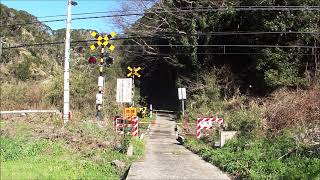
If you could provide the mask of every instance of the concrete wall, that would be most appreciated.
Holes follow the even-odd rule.
[[[235,137],[235,136],[237,132],[238,131],[221,131],[220,136],[220,147],[223,147],[226,142],[234,137]]]

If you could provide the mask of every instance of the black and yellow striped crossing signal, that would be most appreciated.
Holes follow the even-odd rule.
[[[134,68],[136,67],[132,68],[131,68],[129,65],[127,69],[130,71],[127,75],[127,77],[135,77],[133,76],[141,77],[141,75],[137,72],[142,69],[140,68],[142,67]]]
[[[89,47],[91,48],[89,49],[94,50],[100,46],[103,48],[106,47],[110,49],[112,52],[115,48],[115,46],[110,44],[109,41],[112,38],[117,34],[114,32],[112,32],[106,36],[102,36],[93,31],[91,34],[92,37],[96,38],[97,42],[96,42]]]

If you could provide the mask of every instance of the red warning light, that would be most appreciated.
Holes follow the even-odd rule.
[[[97,60],[96,61],[96,57],[92,56],[90,56],[89,61],[90,64],[95,64]]]

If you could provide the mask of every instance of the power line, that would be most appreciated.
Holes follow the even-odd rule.
[[[155,34],[151,36],[126,36],[126,34],[118,34],[118,37],[110,39],[113,41],[120,40],[129,40],[137,38],[163,38],[175,36],[217,36],[238,35],[251,35],[272,34],[316,34],[316,35],[320,34],[320,32],[303,32],[293,31],[281,32],[283,31],[275,32],[239,32],[235,31],[233,32],[213,32],[201,33],[203,32],[195,33],[191,33],[187,34],[181,33],[173,33]],[[65,42],[61,41],[57,41],[55,42],[47,42],[28,44],[20,44],[20,45],[3,48],[4,49],[9,49],[26,47],[39,46],[62,44]],[[160,46],[158,47],[165,46],[177,47],[184,46],[209,46],[207,47],[214,46],[222,46],[222,45],[180,45],[176,44],[178,45],[143,45],[146,46]],[[97,40],[93,39],[90,40],[71,41],[73,42],[71,43],[83,43],[94,42]],[[315,47],[313,46],[283,46],[275,45],[275,47],[297,47],[306,48]],[[140,45],[118,45],[121,46],[142,46]],[[258,47],[262,47],[265,45],[254,45]],[[224,46],[222,47],[227,47],[230,45],[223,45]],[[242,45],[245,46],[249,46],[247,45]],[[231,45],[234,46],[236,45]]]
[[[166,53],[148,54],[140,52],[131,51],[125,50],[120,50],[121,52],[125,52],[132,53],[140,55],[140,54],[146,56],[161,56],[178,55],[189,55],[193,54],[202,55],[261,55],[265,53],[259,53],[241,52],[226,52],[208,53],[202,53],[198,52],[192,53],[194,52],[186,53]],[[315,54],[301,53],[296,54],[298,55],[302,55],[311,56]]]
[[[72,16],[85,15],[98,14],[102,14],[117,13],[122,13],[125,11],[119,10],[117,11],[100,11],[92,12],[76,13],[72,14]],[[61,15],[56,15],[40,16],[35,17],[39,19],[45,18],[60,17],[64,17],[67,15],[63,14],[59,14]],[[133,12],[138,11],[140,10],[127,10],[127,12]]]
[[[202,33],[184,34],[180,33],[160,34],[155,34],[151,36],[125,36],[125,34],[118,34],[119,37],[110,39],[113,40],[128,40],[136,38],[154,38],[158,37],[159,38],[163,37],[182,36],[207,36],[212,35],[217,36],[236,35],[251,35],[270,34],[316,34],[316,35],[320,34],[320,32],[296,32],[288,31],[286,32],[214,32]],[[47,42],[28,44],[22,44],[15,46],[4,48],[2,49],[8,49],[24,47],[47,45],[62,44],[65,42],[61,41],[57,41],[55,42]],[[91,40],[72,41],[72,43],[85,43],[97,41],[93,39]],[[149,45],[152,46],[159,46],[157,45]],[[169,45],[164,45],[167,46],[171,46]],[[177,45],[172,45],[175,46]]]
[[[253,7],[247,6],[249,7],[240,7],[236,8],[228,7],[210,8],[196,9],[185,9],[187,10],[181,9],[182,10],[156,11],[153,12],[149,11],[145,12],[129,13],[122,14],[104,15],[99,16],[81,17],[71,19],[73,20],[81,20],[90,19],[107,18],[114,17],[135,16],[141,16],[146,14],[161,13],[175,13],[175,12],[179,13],[200,12],[213,12],[230,10],[239,11],[254,11],[259,10],[268,11],[287,11],[291,10],[298,11],[306,10],[311,11],[320,11],[320,6],[314,6],[284,7],[279,6],[269,7],[265,7],[261,8],[257,6]],[[22,23],[4,25],[7,26],[20,26],[25,25],[42,23],[57,22],[65,21],[67,19],[56,19],[52,20],[38,21],[33,21]]]
[[[201,44],[195,45],[189,45],[177,44],[175,45],[117,45],[117,47],[172,47],[170,48],[175,47],[239,47],[266,48],[317,48],[315,49],[320,48],[319,46],[298,45],[261,45],[251,44],[253,45],[247,44],[218,44],[200,45]],[[39,46],[54,45],[61,44],[65,43],[63,41],[60,41],[56,42],[39,43],[31,44],[25,44],[3,48],[4,50],[9,49],[19,48],[28,47]],[[87,40],[83,41],[73,41],[70,43],[83,43],[95,41],[96,40]]]
[[[263,8],[263,9],[268,8],[265,10],[280,10],[278,9],[284,10],[282,9],[291,10],[318,10],[319,7],[320,9],[320,6],[235,6],[231,7],[225,7],[213,8],[223,10],[236,8],[234,9],[239,10],[243,10],[241,9],[248,10],[255,10],[259,9],[259,10]],[[162,11],[167,12],[167,10],[171,11],[176,10],[174,11],[182,10],[186,10],[197,9],[201,10],[214,9],[211,7],[199,7],[195,8],[193,7],[191,8],[170,8],[166,9],[162,8],[156,8],[155,11],[156,12]],[[75,13],[71,15],[73,16],[81,15],[100,14],[118,13],[122,13],[125,11],[121,10],[116,10],[118,11],[103,11],[91,12]],[[43,18],[60,17],[64,17],[67,15],[63,14],[60,14],[62,15],[56,15],[40,16],[36,17],[40,19]],[[126,10],[126,12],[141,12],[142,10],[137,9],[131,10],[133,9],[129,10]],[[149,13],[152,13],[150,10]],[[146,12],[148,13],[148,9]]]
[[[239,31],[231,31],[229,32],[209,32],[201,33],[203,32],[193,33],[174,33],[168,32],[170,33],[163,32],[160,34],[155,34],[148,36],[149,35],[143,36],[136,36],[138,38],[147,38],[164,37],[183,36],[219,36],[238,35],[260,35],[267,34],[265,35],[276,34],[281,34],[279,35],[286,34],[312,34],[316,35],[320,34],[320,32],[304,31],[298,32],[300,31],[279,31],[275,32],[265,31],[255,31],[251,32]],[[134,33],[129,37],[134,38],[136,37],[134,36],[138,33]],[[122,34],[117,34],[119,35],[117,36],[121,36]],[[124,35],[126,35],[127,34],[123,34]]]
[[[194,45],[188,44],[190,45],[175,44],[177,45],[119,45],[117,46],[124,47],[248,47],[265,48],[320,48],[320,46],[316,46],[300,45],[253,45],[247,44],[249,45],[241,44],[233,44],[235,45],[227,44],[218,44],[200,45]]]

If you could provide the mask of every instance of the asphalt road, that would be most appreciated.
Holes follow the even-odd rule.
[[[230,178],[216,167],[204,161],[198,156],[185,148],[175,140],[175,130],[174,132],[175,123],[170,115],[160,114],[157,117],[156,124],[152,126],[149,135],[146,136],[146,155],[143,160],[133,163],[128,173],[127,180],[148,179],[217,179],[226,180]]]

